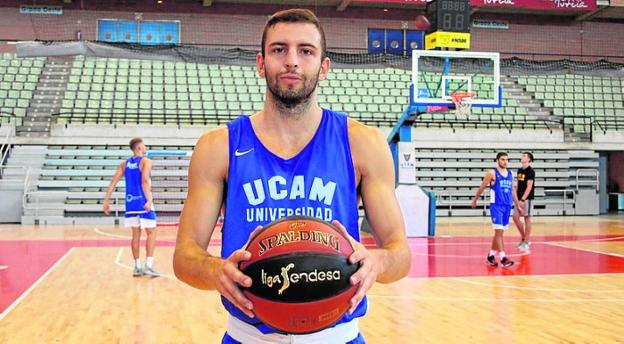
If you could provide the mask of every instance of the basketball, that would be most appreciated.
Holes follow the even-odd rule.
[[[416,29],[421,31],[425,31],[429,28],[430,24],[430,23],[426,16],[422,15],[417,15],[415,21],[415,27]]]
[[[255,315],[267,325],[282,332],[297,334],[316,332],[330,326],[340,319],[350,306],[349,301],[356,291],[357,286],[352,286],[349,281],[350,276],[358,269],[359,265],[349,263],[348,258],[354,250],[347,236],[337,226],[309,217],[291,216],[271,223],[252,235],[246,248],[252,255],[251,259],[239,264],[239,269],[253,280],[252,287],[243,290],[244,294],[253,302]]]

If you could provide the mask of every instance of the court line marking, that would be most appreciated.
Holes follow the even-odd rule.
[[[469,245],[491,245],[491,239],[479,242],[455,242],[445,243],[441,242],[439,243],[433,242],[435,243],[423,242],[409,243],[409,246],[454,246]],[[569,240],[563,240],[541,241],[532,241],[531,244],[549,244],[555,242],[590,242],[611,241],[615,241],[624,239],[624,236],[616,236],[618,237],[604,238],[591,239]],[[459,237],[452,237],[455,238],[461,238]],[[427,239],[426,237],[421,239]]]
[[[555,242],[551,243],[548,243],[548,245],[554,246],[562,248],[575,250],[584,251],[597,254],[607,255],[616,257],[620,258],[624,258],[624,255],[615,253],[611,253],[607,252],[594,250],[586,248],[580,248],[567,246],[563,244]]]
[[[549,303],[567,303],[606,302],[624,302],[624,298],[618,299],[619,298],[601,299],[584,299],[580,298],[566,299],[556,298],[558,299],[530,298],[468,298],[436,297],[405,296],[392,295],[388,295],[368,294],[367,296],[374,298],[382,298],[391,299],[408,300],[431,301],[441,301],[445,302],[452,301],[475,302],[526,302]]]
[[[602,290],[580,289],[568,289],[552,288],[530,287],[516,286],[483,282],[469,280],[464,278],[458,277],[453,277],[449,279],[459,282],[481,286],[494,287],[511,289],[528,290],[544,291],[569,293],[573,292],[584,293],[624,293],[624,289],[620,290]]]
[[[24,292],[0,314],[0,321],[2,321],[21,301],[28,296],[30,292],[36,288],[46,277],[62,263],[64,259],[70,255],[74,250],[76,248],[72,247],[59,259],[41,276]]]
[[[132,236],[128,236],[120,235],[115,234],[102,231],[98,228],[93,228],[93,230],[97,233],[101,235],[113,237],[117,238],[128,239],[132,239]]]
[[[4,265],[0,265],[0,270],[3,270],[8,268],[8,266]]]
[[[434,254],[424,253],[412,252],[412,255],[422,256],[439,257],[445,258],[449,257],[456,258],[482,258],[486,256],[485,254],[481,255],[461,255],[439,254]],[[506,254],[507,257],[516,257],[528,255],[531,253],[526,251],[524,252],[517,253],[511,254]]]
[[[92,229],[98,234],[105,236],[115,237],[116,238],[127,239],[131,240],[133,236],[127,236],[121,235],[105,232],[96,227]],[[157,242],[175,243],[175,240],[161,239],[157,239]]]
[[[117,254],[115,261],[115,264],[121,267],[130,271],[133,271],[134,267],[123,263],[120,261],[122,253],[124,249],[123,247],[120,247]],[[177,278],[174,276],[162,273],[161,273],[160,277],[162,277],[176,280]]]

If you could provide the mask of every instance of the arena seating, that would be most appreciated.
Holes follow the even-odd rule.
[[[44,64],[44,58],[16,58],[14,54],[4,53],[0,55],[0,123],[14,123],[21,124],[21,118],[25,117],[27,108],[28,108]],[[12,120],[12,117],[16,117],[17,121]]]
[[[128,158],[128,149],[124,146],[66,146],[48,146],[46,155],[35,190],[29,198],[30,209],[40,207],[59,210],[54,214],[46,214],[70,218],[81,217],[102,217],[102,202],[110,181],[120,162]],[[155,207],[163,217],[173,216],[176,221],[186,197],[189,156],[172,154],[188,152],[193,147],[174,147],[152,146],[149,153],[154,162],[152,172],[152,187]],[[121,180],[111,198],[111,209],[123,213],[125,182]]]

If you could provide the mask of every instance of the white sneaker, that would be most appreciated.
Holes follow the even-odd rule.
[[[527,242],[523,242],[519,247],[519,249],[525,251],[529,251],[530,249],[530,244]]]
[[[160,273],[154,270],[153,267],[149,267],[145,266],[144,271],[145,275],[151,276],[152,278],[159,277],[160,275]]]
[[[520,242],[518,242],[517,246],[516,244],[517,248],[518,248],[520,249],[523,245],[525,243],[522,239]]]
[[[143,271],[140,267],[135,266],[133,272],[133,277],[138,277],[143,276],[144,272]]]

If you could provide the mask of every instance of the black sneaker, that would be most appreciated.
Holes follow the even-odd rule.
[[[510,267],[514,265],[514,262],[508,259],[506,258],[508,257],[505,257],[501,259],[501,263],[502,267],[506,268]]]
[[[491,255],[487,257],[487,261],[488,265],[495,267],[499,266],[495,259],[495,256],[493,255]]]

